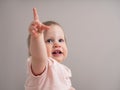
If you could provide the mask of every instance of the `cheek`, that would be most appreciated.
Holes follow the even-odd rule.
[[[64,49],[67,56],[68,53],[68,49],[66,45],[65,44]]]
[[[68,49],[66,47],[66,56],[68,53]]]

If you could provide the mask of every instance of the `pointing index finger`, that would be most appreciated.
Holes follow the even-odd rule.
[[[39,20],[39,15],[38,17],[37,9],[35,8],[33,8],[33,12],[34,20]]]

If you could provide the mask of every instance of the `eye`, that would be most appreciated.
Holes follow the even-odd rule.
[[[59,42],[64,42],[64,39],[59,39]]]
[[[53,41],[52,39],[49,39],[45,42],[50,43],[54,42]]]

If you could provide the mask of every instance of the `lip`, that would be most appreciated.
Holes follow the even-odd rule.
[[[63,52],[60,50],[54,50],[52,53],[53,56],[56,57],[63,55]]]

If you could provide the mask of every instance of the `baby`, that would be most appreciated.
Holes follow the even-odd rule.
[[[62,28],[57,22],[51,21],[47,21],[43,23],[40,22],[37,12],[36,8],[33,8],[33,11],[34,19],[30,25],[29,30],[29,36],[28,41],[29,53],[30,57],[28,59],[28,74],[27,79],[25,85],[25,90],[76,90],[72,87],[70,77],[71,77],[71,73],[70,69],[62,64],[61,63],[62,61],[66,59],[68,52],[66,41],[63,29]]]

